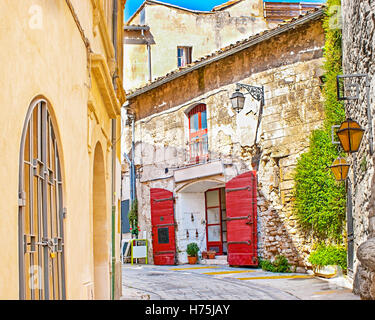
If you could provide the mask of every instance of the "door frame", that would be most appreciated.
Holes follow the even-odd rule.
[[[207,252],[209,249],[208,232],[208,228],[209,226],[220,225],[220,241],[211,241],[209,242],[215,244],[210,246],[216,246],[216,243],[219,247],[219,252],[217,252],[218,256],[223,254],[223,238],[222,231],[223,233],[222,226],[222,217],[221,188],[212,188],[214,189],[209,189],[205,191],[205,207],[206,227],[206,238]],[[211,209],[209,208],[219,208],[219,215],[220,223],[216,224],[208,224],[208,220],[207,209]],[[209,207],[207,207],[207,192],[214,191],[215,191],[216,189],[219,195],[219,206]]]

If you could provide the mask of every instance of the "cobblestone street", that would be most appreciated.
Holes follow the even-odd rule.
[[[360,298],[352,293],[350,287],[345,278],[341,277],[329,279],[317,278],[310,274],[298,273],[276,273],[266,272],[260,269],[248,268],[238,268],[218,266],[191,265],[167,266],[141,265],[128,265],[123,265],[123,295],[122,300],[360,300]]]

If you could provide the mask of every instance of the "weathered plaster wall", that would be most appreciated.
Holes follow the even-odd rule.
[[[196,13],[162,5],[150,4],[145,4],[146,22],[156,43],[151,45],[152,67],[153,80],[177,68],[177,46],[192,46],[192,60],[194,61],[212,52],[267,29],[271,27],[263,17],[263,2],[258,0],[246,0],[234,6],[219,12]],[[126,91],[145,85],[148,80],[148,65],[146,45],[125,45],[125,87]],[[130,24],[139,24],[140,19],[139,14],[132,19]]]
[[[374,123],[368,124],[366,101],[365,96],[366,92],[365,79],[357,80],[361,87],[360,99],[346,104],[347,116],[359,122],[362,128],[366,129],[358,154],[349,157],[355,164],[355,177],[350,171],[350,182],[352,186],[353,208],[354,240],[355,263],[354,268],[355,276],[354,287],[355,293],[360,294],[362,299],[375,299],[375,252],[374,248],[375,236],[375,192],[374,155],[370,155],[369,148],[370,148],[369,133],[374,130]],[[375,56],[375,40],[374,36],[375,24],[375,8],[373,3],[367,0],[361,1],[356,0],[352,1],[342,0],[343,22],[343,40],[344,74],[355,74],[364,73],[368,74],[370,83],[370,108],[373,119],[375,114],[374,95],[375,80],[374,76],[375,70],[374,60]]]
[[[258,221],[259,253],[265,258],[271,258],[278,254],[283,254],[295,265],[304,265],[310,249],[310,243],[298,226],[292,212],[293,171],[299,155],[308,149],[311,130],[321,127],[324,116],[322,105],[320,82],[324,38],[321,21],[315,21],[306,26],[287,33],[249,49],[209,65],[203,71],[197,70],[135,98],[131,102],[136,107],[138,119],[136,126],[136,156],[135,161],[139,171],[138,194],[141,203],[140,212],[144,223],[149,221],[150,212],[148,207],[150,187],[162,187],[174,192],[173,170],[187,165],[188,120],[184,111],[196,103],[204,103],[207,107],[208,135],[210,159],[222,159],[225,169],[221,178],[224,183],[239,174],[254,169],[252,164],[255,153],[254,143],[257,118],[254,113],[260,105],[247,94],[245,109],[238,115],[231,108],[230,96],[235,90],[237,81],[253,85],[263,85],[265,89],[265,104],[262,122],[257,141],[262,152],[258,172]],[[149,230],[147,223],[141,227]]]

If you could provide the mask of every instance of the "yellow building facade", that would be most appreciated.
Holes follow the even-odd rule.
[[[116,299],[121,296],[120,229],[120,143],[121,131],[120,110],[125,98],[122,82],[123,58],[122,39],[124,0],[2,0],[0,4],[0,89],[1,112],[0,123],[0,157],[4,165],[0,168],[0,243],[0,299]]]

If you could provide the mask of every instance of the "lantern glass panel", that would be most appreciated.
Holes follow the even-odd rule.
[[[336,180],[341,181],[345,180],[347,178],[350,165],[348,164],[347,164],[346,160],[342,158],[339,158],[335,160],[331,167],[331,169],[334,175]]]
[[[245,98],[243,94],[239,92],[238,88],[235,93],[232,95],[231,100],[233,109],[238,113],[242,110],[244,106]]]

